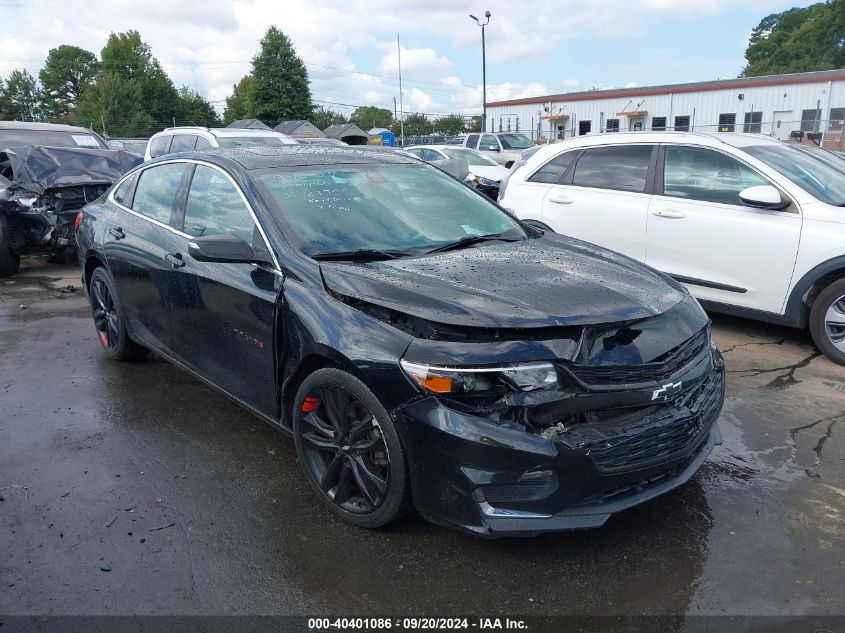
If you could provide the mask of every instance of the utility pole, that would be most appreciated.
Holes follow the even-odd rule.
[[[486,21],[482,24],[478,18],[471,14],[469,17],[475,20],[477,24],[481,27],[482,41],[482,66],[483,80],[482,78],[483,104],[482,133],[486,131],[487,116],[486,115],[486,52],[485,31],[485,27],[490,21],[491,13],[488,9],[484,14]]]
[[[402,84],[401,61],[401,47],[399,35],[397,32],[397,48],[398,58],[399,80],[400,116],[400,128],[401,146],[404,147],[404,116],[403,97]]]

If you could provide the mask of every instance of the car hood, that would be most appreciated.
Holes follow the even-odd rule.
[[[486,243],[479,246],[425,256],[367,263],[321,262],[321,269],[326,287],[334,294],[363,301],[430,321],[460,326],[492,328],[524,328],[615,323],[649,318],[664,312],[686,298],[686,292],[677,284],[661,274],[628,258],[586,243],[556,235],[546,235],[539,238],[507,243]]]
[[[49,189],[72,186],[112,184],[128,171],[144,161],[141,157],[123,150],[30,146],[4,149],[0,154],[0,165],[7,162],[12,175],[11,179],[18,188],[40,195]]]
[[[469,168],[470,174],[476,176],[480,176],[487,179],[499,182],[506,176],[509,170],[502,166],[480,166],[470,165]]]

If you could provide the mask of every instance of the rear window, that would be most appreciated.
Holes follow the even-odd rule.
[[[135,212],[167,225],[170,221],[172,209],[179,190],[186,163],[169,163],[162,165],[151,167],[142,172],[136,188],[132,208]]]
[[[652,145],[618,145],[620,146],[598,147],[587,149],[576,164],[572,183],[578,186],[636,192],[641,192],[645,190],[652,150]]]
[[[76,148],[107,148],[104,142],[96,135],[85,130],[75,131],[33,130],[16,129],[0,129],[0,151],[8,148],[30,146],[42,146]]]
[[[169,135],[164,135],[153,138],[150,144],[150,153],[152,159],[166,154],[169,152],[171,141],[173,137]]]
[[[183,151],[193,151],[196,143],[197,137],[193,135],[175,135],[172,139],[170,147],[170,153],[173,153]]]
[[[474,149],[477,148],[478,142],[480,135],[476,134],[470,134],[467,138],[466,143],[466,147]]]
[[[222,137],[217,136],[217,140],[220,147],[231,147],[257,145],[283,145],[288,144],[285,138],[277,136],[271,136],[246,136],[238,137],[234,136]]]

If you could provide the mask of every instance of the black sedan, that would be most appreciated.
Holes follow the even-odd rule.
[[[373,529],[415,507],[430,520],[481,535],[528,534],[601,525],[612,514],[687,482],[720,439],[716,422],[724,397],[724,365],[710,338],[709,321],[695,300],[673,280],[632,260],[594,246],[527,227],[488,200],[432,166],[398,154],[329,147],[281,146],[229,149],[173,155],[139,166],[81,214],[77,233],[85,286],[90,296],[95,326],[106,355],[123,361],[152,350],[217,389],[274,426],[293,435],[307,478],[322,502],[349,522]]]

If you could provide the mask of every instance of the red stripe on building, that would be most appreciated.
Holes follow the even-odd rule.
[[[836,70],[790,76],[774,77],[768,81],[759,79],[716,81],[697,84],[683,84],[641,88],[597,91],[586,93],[581,92],[501,101],[486,103],[487,107],[541,104],[553,102],[565,102],[584,101],[614,98],[633,98],[647,96],[736,89],[782,85],[790,85],[831,81],[845,81],[845,70]]]

